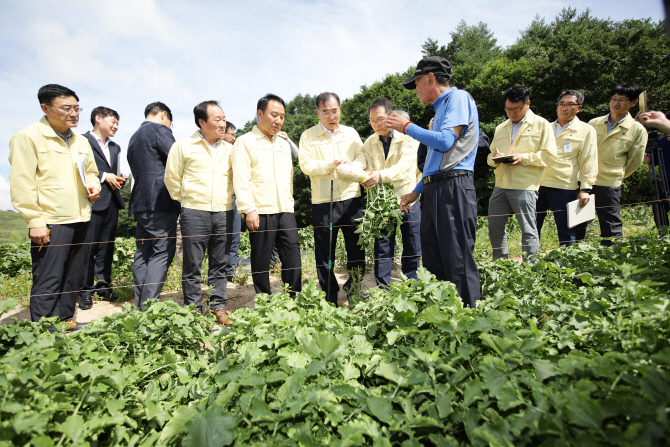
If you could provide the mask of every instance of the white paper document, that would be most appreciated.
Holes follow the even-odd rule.
[[[579,200],[572,201],[567,204],[567,212],[568,228],[572,228],[581,223],[595,219],[596,215],[595,210],[595,195],[591,194],[589,202],[582,208],[579,205]]]
[[[77,157],[77,165],[80,176],[80,177],[85,188],[87,188],[87,186],[86,175],[83,161],[81,157]]]

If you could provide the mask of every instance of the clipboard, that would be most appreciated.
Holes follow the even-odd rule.
[[[82,181],[84,187],[88,190],[87,182],[86,179],[86,175],[83,161],[81,157],[77,157],[76,161],[79,174]]]
[[[512,155],[503,155],[505,156],[493,157],[492,156],[492,161],[495,163],[506,163],[504,164],[512,163],[513,161],[514,156]]]
[[[579,205],[579,200],[572,201],[567,204],[567,218],[568,228],[572,228],[582,223],[595,219],[596,215],[595,208],[595,195],[591,194],[589,202],[581,209]]]

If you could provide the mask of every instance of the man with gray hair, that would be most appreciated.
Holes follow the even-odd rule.
[[[567,228],[567,204],[577,199],[581,208],[589,202],[589,194],[597,176],[597,135],[593,127],[579,120],[577,115],[584,105],[584,94],[577,90],[564,90],[558,97],[557,119],[554,123],[557,152],[557,159],[555,163],[545,167],[541,178],[536,207],[536,217],[538,236],[540,236],[547,210],[551,208],[555,220],[560,245],[569,246],[575,242],[575,228]]]
[[[371,188],[381,183],[390,183],[393,187],[399,198],[412,191],[416,183],[417,159],[417,150],[419,142],[405,134],[384,127],[384,122],[393,111],[393,106],[390,100],[381,97],[372,102],[368,108],[370,123],[374,132],[362,146],[366,156],[366,169],[371,172],[369,178],[362,183],[364,187]],[[417,279],[416,271],[419,267],[421,247],[420,240],[420,231],[421,211],[418,199],[409,210],[404,212],[401,230],[403,246],[401,268],[404,275],[411,279]],[[387,289],[390,283],[392,266],[396,240],[395,231],[388,234],[382,229],[380,238],[374,241],[374,272],[377,285]],[[396,110],[396,114],[409,118],[408,113]]]

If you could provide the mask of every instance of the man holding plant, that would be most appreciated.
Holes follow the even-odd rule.
[[[361,184],[369,189],[380,183],[390,183],[393,187],[399,198],[412,191],[416,184],[417,152],[419,142],[404,134],[384,127],[384,122],[393,111],[392,102],[385,98],[379,98],[371,103],[368,108],[370,123],[375,133],[368,138],[363,146],[366,157],[367,171],[372,171],[370,177]],[[403,246],[401,268],[404,275],[411,279],[417,279],[416,271],[419,267],[421,248],[420,232],[421,212],[420,202],[416,201],[408,211],[403,213],[403,221],[401,228]],[[382,229],[382,237],[375,240],[374,249],[375,266],[374,271],[377,285],[387,287],[390,283],[392,266],[396,240],[395,230],[388,234]]]

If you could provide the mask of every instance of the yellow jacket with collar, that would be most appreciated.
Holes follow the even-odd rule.
[[[191,209],[216,212],[232,210],[233,183],[232,176],[232,145],[222,140],[218,144],[214,150],[203,140],[197,130],[191,137],[182,139],[174,143],[169,152],[165,170],[164,179],[165,185],[171,197],[180,202],[183,207]]]
[[[360,196],[360,184],[337,178],[334,173],[335,167],[333,161],[337,159],[344,159],[356,163],[363,169],[366,165],[366,157],[362,147],[363,143],[355,129],[347,126],[340,125],[334,142],[325,131],[321,123],[304,131],[300,138],[299,149],[299,164],[302,171],[311,178],[312,204],[328,203],[330,199],[330,179],[334,175],[333,196],[333,201],[342,201]]]
[[[545,168],[540,182],[541,186],[570,190],[576,190],[580,181],[582,189],[590,189],[595,182],[598,170],[597,136],[594,128],[575,117],[568,127],[563,130],[556,139],[557,153],[557,161],[552,165]]]
[[[629,176],[639,168],[643,159],[648,136],[646,131],[642,125],[636,121],[629,113],[625,120],[607,134],[607,119],[608,115],[596,118],[588,123],[595,128],[597,134],[598,156],[598,173],[595,184],[599,186],[614,187],[621,186],[623,179]]]
[[[388,157],[385,157],[383,146],[379,138],[379,135],[375,133],[368,137],[363,146],[363,150],[366,157],[366,170],[371,171],[379,171],[381,176],[382,182],[389,183],[394,187],[396,194],[400,197],[411,192],[416,185],[417,159],[418,141],[400,132],[394,131],[388,153]]]
[[[506,189],[527,190],[538,190],[544,168],[554,163],[557,158],[557,153],[554,126],[528,109],[525,119],[516,135],[513,143],[511,142],[512,130],[512,121],[508,120],[497,126],[493,140],[490,146],[491,151],[487,159],[488,164],[495,167],[495,186]],[[493,154],[497,150],[505,155],[522,154],[524,160],[518,165],[512,166],[502,163],[495,164],[492,160]]]
[[[261,214],[294,213],[293,186],[293,164],[289,143],[281,137],[275,135],[272,141],[255,125],[251,131],[236,139],[233,151],[233,174],[237,208],[241,214],[246,214],[252,211],[256,211]]]
[[[89,193],[80,176],[77,160],[81,160],[85,173],[86,183],[100,191],[100,182],[98,178],[98,171],[88,139],[73,131],[69,140],[69,148],[55,132],[45,116],[36,123],[13,135],[9,144],[10,148],[9,161],[11,165],[9,180],[12,206],[23,215],[28,228],[44,227],[48,224],[64,224],[90,221],[92,204],[86,197]]]

